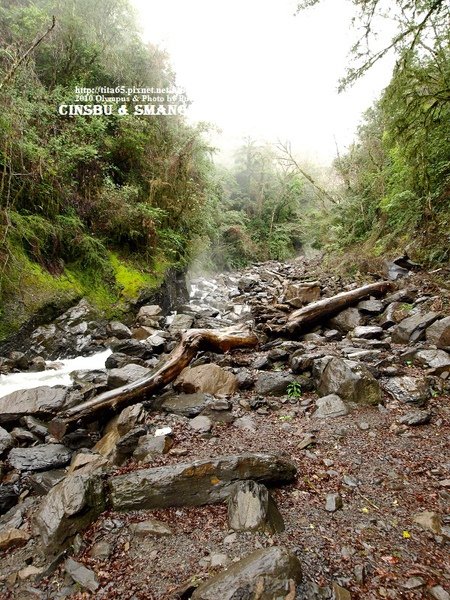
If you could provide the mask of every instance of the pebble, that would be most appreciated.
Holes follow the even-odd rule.
[[[326,511],[331,512],[335,512],[341,508],[342,508],[343,504],[342,499],[339,493],[329,493],[331,494],[327,494],[325,508]]]

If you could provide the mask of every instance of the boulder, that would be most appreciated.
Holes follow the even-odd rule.
[[[400,402],[405,403],[422,404],[429,398],[430,394],[429,387],[424,379],[407,376],[399,376],[397,377],[383,378],[380,382],[383,390],[394,399]]]
[[[288,386],[295,380],[295,376],[289,373],[277,372],[268,372],[266,373],[260,373],[257,377],[255,384],[255,392],[260,395],[271,396],[269,395],[279,396],[287,393]]]
[[[81,474],[75,473],[67,477],[48,492],[48,494],[43,500],[35,514],[33,524],[33,533],[41,538],[43,546],[48,553],[56,552],[68,545],[72,537],[92,523],[105,508],[105,499],[101,477],[97,474]]]
[[[30,538],[30,535],[25,531],[20,529],[12,528],[2,528],[0,531],[0,552],[14,547],[18,547],[26,544]]]
[[[317,400],[316,401],[317,410],[311,415],[315,418],[333,418],[347,415],[349,411],[346,405],[338,395],[334,394],[330,394]]]
[[[59,411],[66,407],[67,388],[58,386],[54,387],[42,386],[33,389],[19,390],[0,398],[0,423],[15,421],[26,415],[49,417],[54,415]]]
[[[145,421],[146,413],[145,409],[141,403],[137,403],[123,409],[119,415],[116,424],[117,429],[120,435],[122,436],[132,430],[136,425],[141,424]]]
[[[384,331],[382,327],[376,326],[358,326],[352,331],[351,336],[355,338],[368,339],[375,339],[379,338],[383,335]]]
[[[338,314],[330,320],[331,326],[345,333],[347,333],[352,330],[356,327],[363,324],[363,320],[361,314],[357,308],[347,308]]]
[[[320,298],[320,286],[319,282],[311,282],[307,283],[289,283],[285,289],[285,298],[288,304],[296,308],[299,308],[304,305],[317,300]]]
[[[169,451],[173,444],[173,440],[171,436],[167,435],[154,436],[154,435],[149,434],[141,437],[133,454],[134,459],[144,462],[147,462],[156,456],[165,454]]]
[[[412,305],[408,305],[400,302],[391,302],[387,307],[383,314],[381,316],[379,320],[380,325],[385,329],[397,324],[409,316]]]
[[[212,428],[212,420],[208,416],[200,415],[192,419],[189,423],[190,427],[195,431],[199,433],[208,433]]]
[[[8,455],[8,461],[12,467],[21,471],[41,471],[66,466],[70,461],[72,455],[72,451],[66,447],[60,444],[44,444],[27,448],[13,448]]]
[[[112,477],[109,482],[111,504],[114,510],[133,510],[207,504],[222,501],[228,497],[231,485],[238,480],[249,479],[266,483],[288,483],[294,479],[296,471],[294,464],[285,459],[273,454],[257,454],[247,453],[240,455],[223,456],[212,459],[146,469]]]
[[[214,395],[224,395],[233,394],[237,389],[238,384],[235,376],[231,373],[214,364],[211,363],[190,368],[188,367],[183,370],[174,383],[174,388],[189,394],[199,392],[208,393]]]
[[[450,350],[450,315],[444,318],[436,321],[426,329],[426,340],[436,345],[438,348]]]
[[[147,305],[141,307],[138,313],[136,320],[136,325],[147,326],[153,327],[162,316],[162,308],[158,305]]]
[[[384,305],[382,301],[372,298],[368,300],[363,300],[357,304],[357,309],[364,313],[371,315],[375,315],[379,314],[383,311]]]
[[[324,362],[325,366],[318,380],[318,391],[325,396],[331,394],[336,394],[344,400],[364,404],[378,404],[381,399],[381,392],[380,387],[377,381],[365,366],[353,361],[336,357]]]
[[[450,355],[443,350],[435,350],[432,349],[428,350],[420,350],[414,354],[414,362],[431,370],[431,374],[438,375],[446,371],[450,373]]]
[[[106,330],[107,334],[112,337],[116,337],[118,339],[127,339],[131,338],[132,334],[131,330],[127,326],[122,323],[118,321],[112,321],[107,325]]]
[[[83,588],[85,588],[94,593],[98,588],[100,584],[94,572],[86,567],[82,564],[76,561],[69,557],[65,562],[64,567],[67,574],[78,584]]]
[[[169,330],[172,334],[185,331],[191,328],[194,320],[193,316],[180,313],[175,315],[174,316],[169,326]]]
[[[161,408],[164,412],[180,415],[185,417],[192,418],[200,414],[207,406],[211,402],[213,398],[211,395],[202,393],[195,393],[191,394],[181,394],[173,396],[170,396],[163,401]]]
[[[148,376],[151,372],[151,370],[135,364],[129,364],[121,368],[111,369],[108,374],[108,389],[112,389],[118,387],[128,384]]]
[[[432,311],[425,313],[419,312],[404,319],[393,328],[391,334],[393,343],[406,344],[418,341],[425,337],[425,330],[434,322],[439,318],[440,314]]]
[[[265,531],[269,533],[282,532],[285,528],[283,519],[276,505],[267,488],[262,484],[251,480],[237,482],[233,487],[228,500],[228,517],[229,527],[236,531],[254,531],[258,530]]]
[[[0,427],[0,456],[7,450],[8,450],[12,447],[13,443],[13,439],[11,435],[4,428]]]
[[[244,600],[256,598],[267,599],[280,599],[295,598],[296,584],[300,582],[302,576],[300,563],[297,557],[288,550],[282,547],[272,547],[254,551],[249,555],[233,564],[227,569],[211,578],[197,588],[191,596],[192,600],[234,600],[240,599]]]

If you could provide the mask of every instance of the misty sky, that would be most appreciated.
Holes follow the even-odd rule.
[[[392,63],[389,59],[378,65],[349,91],[337,95],[337,80],[344,74],[352,41],[357,37],[350,24],[354,9],[349,0],[323,0],[322,4],[294,17],[296,0],[174,0],[164,3],[153,0],[132,0],[139,13],[139,20],[146,39],[168,50],[177,75],[177,83],[186,87],[189,98],[193,101],[188,113],[191,120],[203,120],[215,123],[223,132],[212,141],[228,151],[239,145],[246,136],[271,142],[290,140],[295,153],[325,163],[335,158],[335,138],[341,152],[351,141],[361,114],[379,94],[390,78]]]

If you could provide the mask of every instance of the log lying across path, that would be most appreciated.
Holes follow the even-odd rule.
[[[243,347],[255,347],[258,343],[258,339],[253,333],[232,327],[223,330],[194,329],[188,330],[182,337],[180,342],[168,357],[164,365],[151,375],[115,389],[103,393],[78,405],[74,406],[59,414],[50,424],[49,430],[56,438],[61,439],[71,425],[77,422],[95,421],[99,416],[114,412],[153,394],[172,382],[193,359],[199,350],[211,350],[217,352],[226,352],[234,348]]]
[[[295,311],[290,314],[286,323],[279,327],[272,328],[269,333],[281,335],[298,333],[315,324],[322,319],[330,317],[344,309],[371,295],[383,295],[392,289],[392,284],[387,281],[382,281],[364,286],[350,291],[340,293],[329,298],[325,298],[307,305]]]

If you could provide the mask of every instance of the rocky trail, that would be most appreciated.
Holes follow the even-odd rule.
[[[319,260],[300,258],[291,262],[258,264],[241,272],[191,280],[189,295],[173,306],[143,300],[124,322],[106,322],[83,300],[55,320],[0,348],[0,395],[0,447],[0,597],[36,600],[69,598],[238,600],[301,599],[450,599],[449,545],[450,531],[450,295],[447,283],[403,259],[388,264],[385,273],[369,273],[355,281],[324,271]],[[219,352],[203,349],[171,383],[153,395],[144,393],[128,406],[76,421],[58,436],[52,425],[59,416],[103,394],[151,376],[173,356],[182,334],[194,328],[222,332],[231,327],[257,336],[258,346]],[[338,294],[349,294],[372,283],[371,293],[324,314],[321,308],[314,320],[300,326],[298,317],[326,305]],[[79,355],[92,357],[69,374],[70,360]],[[20,390],[20,379],[38,378],[38,386]],[[64,373],[63,385],[54,385],[53,376]]]

